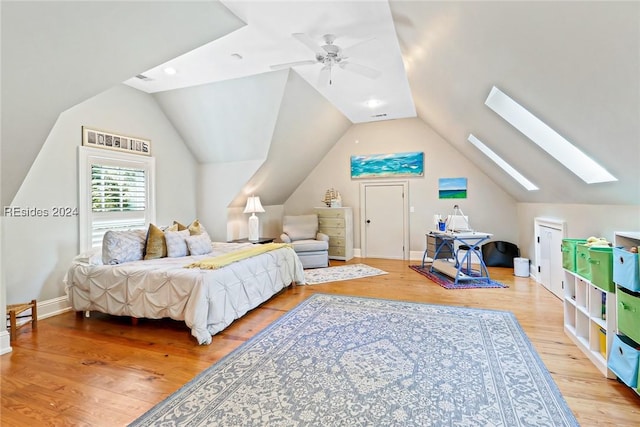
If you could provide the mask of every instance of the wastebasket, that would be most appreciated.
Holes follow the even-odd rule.
[[[520,277],[529,277],[529,259],[527,258],[523,258],[518,257],[514,258],[514,275]]]

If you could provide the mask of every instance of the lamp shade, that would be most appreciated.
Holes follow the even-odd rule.
[[[266,212],[261,204],[260,197],[258,196],[251,196],[249,197],[248,197],[246,206],[243,212],[244,213],[261,213]]]

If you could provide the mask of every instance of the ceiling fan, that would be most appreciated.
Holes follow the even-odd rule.
[[[353,50],[353,48],[369,42],[375,39],[369,39],[344,49],[334,43],[336,36],[332,34],[326,34],[322,37],[324,44],[320,45],[307,35],[303,33],[293,33],[292,36],[305,45],[315,53],[315,59],[311,60],[305,60],[273,65],[270,68],[275,70],[280,69],[298,66],[319,64],[323,64],[319,78],[320,83],[327,81],[332,85],[332,80],[331,73],[334,66],[356,73],[371,79],[375,79],[380,76],[381,71],[356,63],[350,62],[348,52]]]

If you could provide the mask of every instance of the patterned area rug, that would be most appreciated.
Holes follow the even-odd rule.
[[[447,289],[460,289],[483,288],[507,288],[508,286],[496,281],[489,279],[489,281],[485,280],[473,280],[473,279],[461,281],[460,280],[456,286],[454,279],[444,274],[437,272],[429,272],[430,265],[426,264],[424,268],[418,265],[411,265],[410,268],[428,278],[434,282]]]
[[[387,272],[364,264],[353,264],[347,265],[333,267],[310,269],[304,271],[306,280],[309,285],[325,283],[330,282],[347,280],[379,275],[388,274]]]
[[[130,425],[135,426],[299,426],[333,426],[348,425],[371,426],[578,426],[577,422],[540,359],[512,313],[507,312],[333,295],[315,294],[207,370]]]

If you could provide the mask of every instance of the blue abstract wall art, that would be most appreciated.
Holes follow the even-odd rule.
[[[467,178],[439,178],[439,199],[463,199],[467,198]]]
[[[382,154],[362,155],[351,155],[351,178],[375,178],[398,177],[420,177],[424,176],[424,152],[407,152],[403,153]]]

